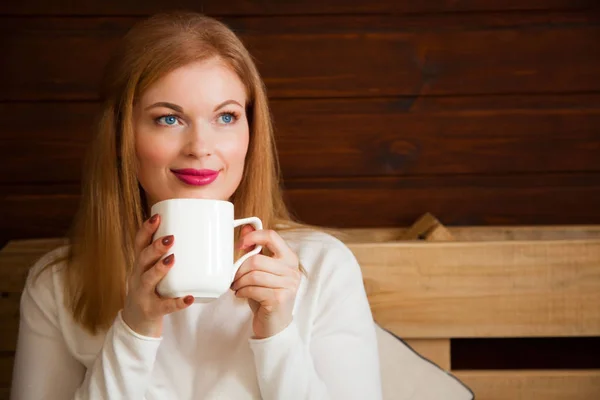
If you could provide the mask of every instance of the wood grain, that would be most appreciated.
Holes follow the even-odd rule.
[[[428,175],[536,172],[600,171],[600,95],[574,95],[570,96],[517,96],[405,98],[396,99],[310,100],[273,100],[272,107],[276,128],[278,149],[285,178],[364,176]],[[0,103],[0,120],[4,121],[0,138],[0,183],[76,182],[80,180],[83,157],[93,132],[93,124],[99,108],[97,103]]]
[[[493,241],[516,240],[557,240],[580,239],[600,239],[600,225],[588,225],[561,226],[541,225],[539,226],[488,226],[446,227],[453,237],[453,241]],[[349,228],[336,230],[331,233],[346,243],[357,243],[366,242],[375,243],[399,241],[406,232],[408,228]]]
[[[350,246],[361,265],[366,288],[375,320],[385,328],[404,338],[533,337],[600,336],[600,277],[598,263],[600,256],[600,240],[568,241],[525,241],[454,243],[450,242],[361,244],[354,244]]]
[[[447,225],[509,225],[554,224],[594,224],[600,222],[600,212],[597,206],[600,201],[600,176],[595,174],[533,175],[523,175],[505,176],[456,176],[415,178],[411,177],[391,178],[322,179],[286,181],[288,202],[299,217],[309,223],[346,228],[355,227],[388,227],[409,225],[425,212],[431,212]]]
[[[232,18],[225,20],[242,38],[256,59],[272,98],[309,97],[379,96],[518,93],[550,93],[600,90],[600,54],[596,46],[600,31],[595,13],[517,14],[504,15],[434,15],[422,18],[393,15],[369,16],[325,16],[321,18],[277,17]],[[23,18],[11,17],[0,20],[0,30],[5,62],[0,64],[0,74],[5,78],[0,100],[77,99],[96,99],[97,86],[104,66],[117,41],[138,18]]]
[[[405,341],[409,346],[423,357],[434,363],[444,370],[449,371],[451,366],[450,353],[450,339],[411,339]]]
[[[226,2],[215,0],[172,0],[167,7],[161,0],[149,0],[142,2],[131,0],[106,0],[101,2],[58,0],[51,2],[40,0],[32,0],[24,2],[0,2],[0,14],[29,15],[144,15],[171,9],[185,9],[198,11],[211,15],[258,15],[307,14],[315,15],[324,14],[360,14],[393,12],[398,13],[429,13],[448,12],[514,10],[565,10],[594,8],[594,0],[468,0],[464,1],[432,0],[423,0],[416,2],[383,0],[359,1],[329,0],[325,2],[318,0],[288,1],[271,0],[263,1],[253,1],[233,0]]]
[[[537,371],[457,371],[452,373],[474,391],[477,400],[497,400],[516,399],[539,400],[595,400],[600,392],[600,370],[554,371]]]

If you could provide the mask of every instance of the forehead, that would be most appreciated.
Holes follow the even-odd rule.
[[[140,101],[142,107],[160,101],[171,102],[181,105],[184,109],[190,109],[206,107],[210,107],[231,99],[235,100],[242,104],[246,104],[246,90],[243,83],[235,72],[224,63],[215,57],[209,60],[196,62],[180,67],[170,72],[152,84],[142,95]]]

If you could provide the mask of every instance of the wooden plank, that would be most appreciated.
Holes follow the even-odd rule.
[[[600,257],[600,240],[574,240],[570,241],[529,241],[462,243],[443,242],[380,244],[353,244],[351,248],[362,266],[365,283],[375,318],[383,326],[403,338],[558,336],[587,336],[600,335],[600,311],[595,306],[600,299],[600,282],[597,261]],[[26,250],[28,243],[11,244],[1,253],[2,279],[11,282],[6,275],[23,276],[31,261],[59,242],[52,241],[34,242],[32,248]],[[0,301],[2,313],[16,322],[17,296],[4,296]],[[2,291],[18,295],[23,283],[15,286],[2,285]],[[23,262],[10,262],[20,255],[24,253]]]
[[[425,358],[434,363],[444,370],[449,371],[450,369],[450,339],[410,339],[405,341],[411,348]]]
[[[0,246],[12,239],[29,237],[34,238],[57,237],[64,237],[77,209],[80,189],[78,185],[54,185],[50,186],[39,185],[30,187],[18,186],[10,188],[4,187],[0,189],[0,220],[3,224],[3,228],[0,232]],[[36,233],[30,236],[28,232]]]
[[[27,274],[31,266],[46,253],[65,244],[67,240],[60,238],[52,239],[17,241],[9,242],[0,252],[0,322],[0,353],[15,350],[19,324],[19,309],[21,293],[24,286]]]
[[[36,239],[16,241],[12,241],[2,248],[0,252],[0,293],[20,293],[25,281],[29,268],[40,258],[49,251],[65,245],[68,241],[62,238],[52,238],[50,239]]]
[[[441,222],[430,213],[426,213],[420,218],[401,236],[401,240],[418,240],[439,241],[454,240],[451,234],[446,227],[441,224]]]
[[[575,240],[571,241],[520,241],[498,242],[432,242],[365,244],[354,244],[350,246],[362,267],[365,284],[375,320],[385,328],[404,338],[530,337],[600,336],[600,309],[596,306],[600,301],[600,240]]]
[[[465,241],[491,241],[514,240],[552,240],[585,239],[600,239],[600,225],[582,225],[558,226],[546,225],[544,226],[507,226],[473,227],[450,227],[449,229],[456,240]]]
[[[181,9],[192,10],[212,15],[270,15],[293,14],[360,14],[393,12],[398,13],[431,13],[473,11],[520,10],[568,10],[592,8],[593,0],[468,0],[464,1],[424,0],[417,2],[382,0],[360,1],[329,0],[325,2],[318,0],[288,1],[249,1],[233,0],[225,3],[218,0],[174,0],[169,3],[170,9]],[[40,0],[23,2],[0,2],[0,14],[25,15],[144,15],[164,11],[164,3],[159,0],[148,0],[144,2],[138,2],[134,0],[110,0],[101,2],[58,0],[51,2]]]
[[[289,178],[328,176],[394,176],[403,175],[503,173],[578,171],[600,171],[600,95],[575,95],[571,96],[493,96],[484,100],[480,97],[433,97],[396,99],[310,100],[272,100],[273,114],[277,129],[277,143],[284,176]],[[92,132],[98,103],[0,103],[0,120],[5,121],[0,139],[0,183],[53,182],[79,181],[84,153]]]
[[[240,36],[256,59],[271,97],[280,98],[300,97],[309,98],[319,97],[475,94],[585,92],[600,90],[600,52],[594,51],[600,31],[595,13],[522,13],[473,15],[469,13],[456,15],[435,14],[424,17],[389,15],[365,16],[325,16],[321,18],[285,17],[257,17],[224,19]],[[6,79],[0,100],[75,99],[95,99],[102,70],[118,40],[139,18],[24,18],[12,17],[1,20],[0,34],[3,38],[5,63],[0,64],[0,74]]]
[[[8,351],[15,351],[17,342],[20,314],[20,293],[0,293],[0,353]],[[25,284],[21,284],[20,286],[21,290]],[[15,289],[18,287],[13,287],[10,289]],[[2,372],[0,366],[0,373]]]
[[[462,176],[339,179],[286,180],[286,198],[295,214],[303,221],[316,225],[344,228],[408,226],[423,213],[431,212],[447,225],[518,225],[557,224],[595,224],[600,222],[600,174],[578,174],[552,175]],[[13,239],[64,236],[77,209],[80,189],[78,185],[0,185],[0,220],[4,224],[0,234],[0,244]]]
[[[475,394],[477,400],[504,400],[508,399],[521,400],[586,400],[597,399],[600,392],[600,370],[589,370],[537,371],[453,371],[454,375],[468,386]]]
[[[579,239],[600,239],[600,225],[564,225],[560,226],[546,225],[538,226],[488,226],[446,227],[452,236],[454,241],[492,241],[515,240],[556,240]],[[368,242],[375,243],[397,241],[405,234],[407,228],[398,227],[390,228],[350,228],[334,230],[330,233],[346,243],[355,243]]]
[[[290,180],[285,182],[287,196],[292,209],[302,219],[312,224],[339,227],[372,227],[407,226],[423,213],[431,212],[447,225],[475,225],[588,224],[594,224],[600,221],[600,211],[597,206],[600,201],[600,187],[596,187],[599,177],[595,174],[522,175],[505,176],[464,176],[377,178]]]
[[[14,360],[14,352],[4,352],[0,354],[0,388],[4,389],[8,389],[10,387],[12,378],[12,372]]]

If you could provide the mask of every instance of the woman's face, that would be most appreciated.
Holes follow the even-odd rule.
[[[191,64],[179,68],[164,76],[145,91],[134,107],[135,146],[138,163],[138,179],[145,192],[150,206],[159,201],[172,198],[199,198],[227,200],[234,194],[242,178],[249,139],[249,129],[245,111],[246,99],[245,87],[237,75],[216,58]]]

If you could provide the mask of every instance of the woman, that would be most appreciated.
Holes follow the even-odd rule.
[[[12,399],[257,399],[376,399],[381,397],[378,357],[374,326],[357,262],[350,251],[338,240],[292,221],[282,201],[276,153],[265,90],[253,61],[237,37],[218,21],[191,12],[156,15],[131,29],[108,66],[103,89],[104,110],[86,168],[81,206],[74,224],[69,245],[44,256],[31,270],[21,301],[21,319],[13,382]],[[247,260],[238,272],[230,291],[209,304],[194,304],[191,297],[168,299],[158,296],[155,285],[177,264],[173,257],[162,258],[177,239],[173,237],[151,238],[160,224],[160,215],[147,215],[153,203],[170,198],[203,198],[229,200],[235,204],[236,217],[254,215],[262,219],[265,229],[258,232],[246,227],[238,235],[240,252],[261,244],[268,250]],[[212,169],[210,178],[198,179],[187,175],[191,170]]]

